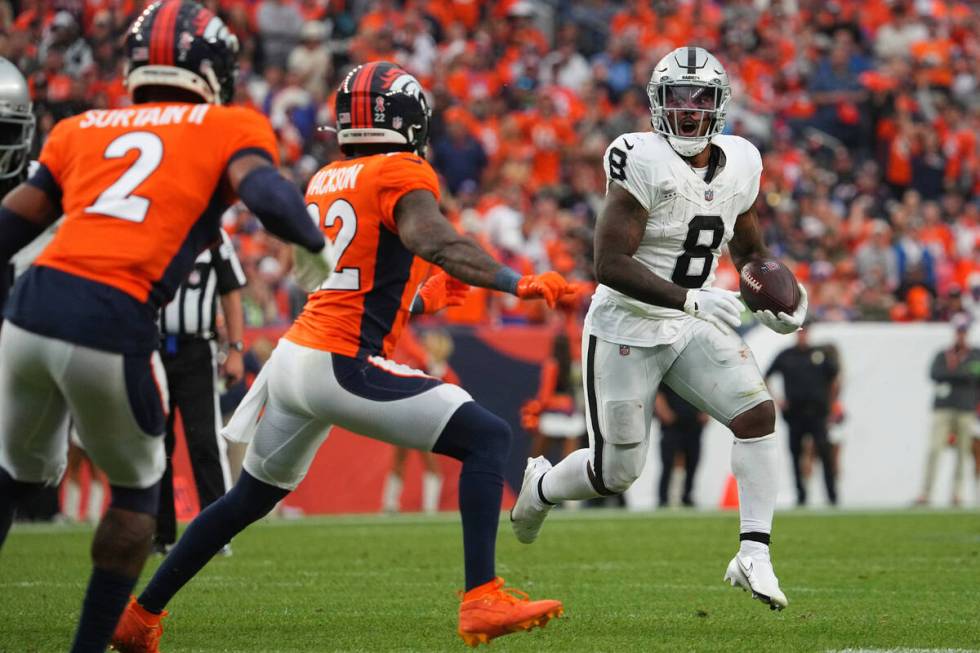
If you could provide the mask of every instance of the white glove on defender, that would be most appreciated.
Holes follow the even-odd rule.
[[[325,246],[319,253],[313,253],[298,245],[292,245],[294,260],[292,272],[299,286],[309,293],[317,290],[330,275],[335,267],[335,261],[333,255],[333,249],[331,241],[327,238]]]
[[[755,311],[754,314],[758,321],[775,332],[782,334],[789,334],[799,330],[805,320],[808,308],[808,295],[803,285],[798,283],[801,295],[797,308],[792,315],[782,312],[775,316],[771,310],[763,310]]]
[[[721,330],[725,331],[724,324],[734,330],[741,325],[741,314],[743,305],[738,298],[738,293],[718,288],[709,287],[702,289],[692,289],[688,291],[683,309],[685,313],[713,324]]]

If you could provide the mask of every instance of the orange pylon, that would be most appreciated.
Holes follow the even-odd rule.
[[[738,486],[734,475],[730,474],[725,484],[719,507],[721,510],[737,510],[739,507]]]

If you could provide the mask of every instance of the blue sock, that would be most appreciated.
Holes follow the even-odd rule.
[[[11,527],[16,506],[18,502],[28,497],[42,487],[43,483],[33,483],[17,481],[4,469],[0,466],[0,547],[2,547]]]
[[[243,470],[239,481],[226,495],[213,503],[193,520],[175,546],[168,554],[138,599],[139,604],[148,611],[159,614],[174,595],[203,568],[212,557],[239,532],[271,511],[279,501],[287,495],[289,491],[261,482]]]
[[[464,560],[467,591],[491,581],[495,576],[495,546],[503,489],[503,468],[510,450],[511,432],[507,423],[475,402],[468,402],[460,407],[449,421],[433,448],[434,452],[457,458],[463,462],[459,483],[459,502],[463,532]]]
[[[137,578],[130,578],[96,568],[92,572],[84,600],[80,620],[70,653],[103,653],[106,648],[137,581]]]

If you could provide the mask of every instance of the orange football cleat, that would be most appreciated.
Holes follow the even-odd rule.
[[[159,653],[158,645],[163,631],[161,621],[168,614],[165,610],[160,614],[154,614],[146,610],[136,602],[135,597],[131,597],[130,601],[123,613],[112,637],[110,644],[112,648],[120,653]]]
[[[458,633],[467,645],[474,647],[498,637],[511,633],[529,630],[546,625],[550,619],[560,617],[563,613],[562,602],[555,600],[543,600],[531,601],[526,593],[512,588],[504,588],[504,579],[497,577],[491,581],[462,594],[462,602],[460,607]]]

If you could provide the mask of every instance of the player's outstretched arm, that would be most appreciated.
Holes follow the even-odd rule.
[[[450,275],[468,284],[508,292],[524,299],[545,299],[553,308],[559,298],[574,291],[563,277],[555,272],[523,276],[496,261],[474,241],[458,233],[440,211],[434,195],[428,190],[413,190],[401,197],[395,206],[394,216],[402,243],[412,252],[425,260],[437,265]]]
[[[0,268],[5,267],[10,258],[39,235],[61,215],[60,201],[51,196],[60,193],[43,165],[31,180],[21,184],[8,193],[0,206]],[[49,188],[42,187],[36,179],[47,175]]]
[[[312,252],[320,252],[325,246],[324,236],[310,218],[306,210],[304,199],[297,187],[281,175],[264,157],[254,154],[247,154],[232,161],[228,166],[226,174],[232,189],[241,199],[245,206],[257,216],[267,231],[284,240],[300,245]]]
[[[623,186],[614,183],[609,186],[604,206],[597,222],[595,241],[595,264],[596,278],[600,283],[648,304],[677,309],[716,325],[720,330],[724,324],[734,329],[741,324],[741,305],[734,293],[718,288],[688,289],[659,277],[633,258],[642,240],[649,214],[634,196]]]

